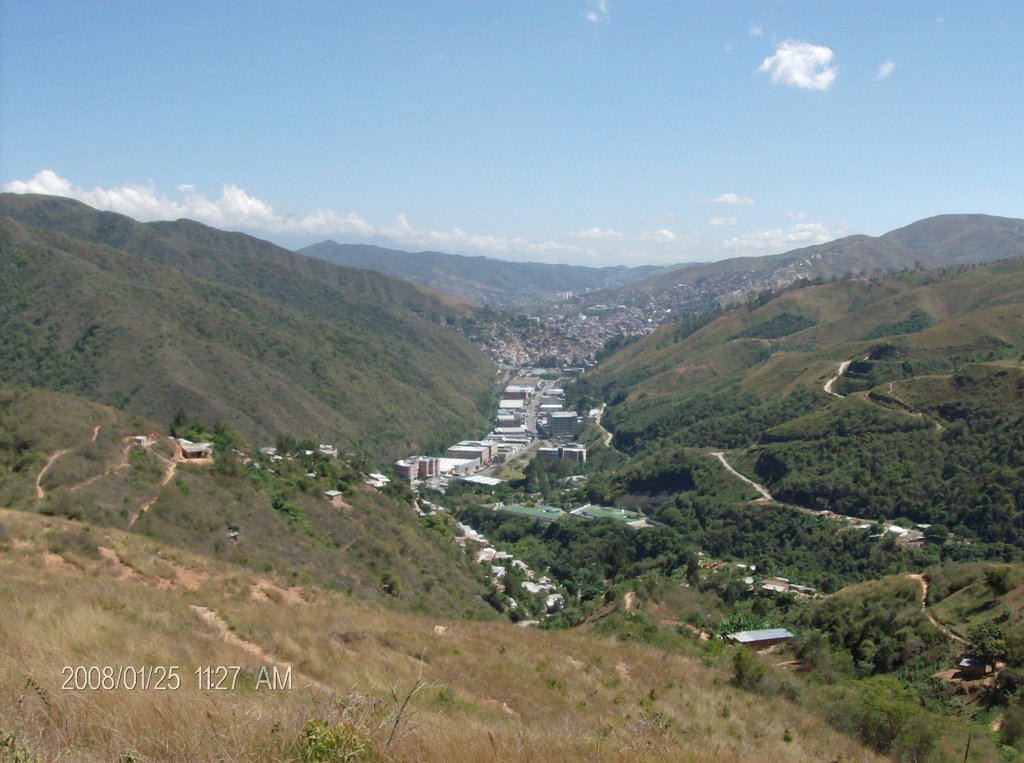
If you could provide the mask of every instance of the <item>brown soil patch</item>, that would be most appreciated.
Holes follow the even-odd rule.
[[[257,580],[252,583],[250,590],[250,599],[262,603],[281,603],[291,606],[303,605],[307,603],[303,596],[300,588],[284,588],[266,580]]]
[[[161,590],[168,590],[177,586],[189,591],[195,591],[199,589],[206,580],[208,576],[204,573],[200,573],[189,569],[164,558],[163,562],[170,567],[175,579],[163,578],[157,582],[156,587]]]
[[[624,596],[624,608],[627,613],[633,612],[636,608],[635,603],[636,594],[632,591],[627,591]]]
[[[101,557],[106,560],[113,568],[119,580],[123,580],[131,578],[137,575],[134,569],[122,562],[114,550],[106,547],[99,546],[98,551]]]
[[[273,665],[290,665],[284,661],[276,659],[258,645],[244,639],[237,635],[216,611],[197,605],[189,605],[192,610],[209,626],[215,630],[219,638],[229,645],[240,649],[263,662]],[[326,692],[331,692],[331,688],[320,682],[296,672],[296,674],[309,684]]]
[[[80,569],[66,560],[58,554],[43,551],[42,556],[44,569],[51,572],[74,573],[81,573]]]

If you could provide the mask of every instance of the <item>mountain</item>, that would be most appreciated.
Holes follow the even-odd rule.
[[[711,263],[702,263],[666,269],[636,284],[637,288],[655,291],[712,275],[730,272],[788,272],[793,278],[802,277],[810,279],[840,277],[846,274],[870,274],[876,270],[895,271],[916,267],[946,267],[963,264],[975,264],[1024,255],[1024,220],[977,214],[949,214],[924,219],[877,237],[854,235],[826,243],[768,256],[733,258]]]
[[[736,470],[759,483],[777,500],[813,511],[825,510],[870,520],[942,524],[973,545],[960,553],[981,556],[1008,545],[1012,556],[1024,553],[1024,473],[1020,468],[1024,454],[1019,434],[1024,423],[1024,259],[1018,257],[989,264],[907,272],[887,277],[857,278],[796,289],[734,309],[703,326],[665,326],[612,355],[584,377],[576,392],[584,403],[610,402],[603,424],[613,431],[616,446],[636,456],[630,470],[657,473],[668,482],[673,468],[666,455],[684,448],[725,452]]]
[[[425,251],[414,253],[366,245],[340,244],[333,241],[325,241],[303,248],[300,253],[346,266],[378,272],[408,281],[476,304],[502,308],[513,308],[542,302],[568,292],[576,293],[612,288],[644,279],[662,269],[654,266],[595,268],[580,266],[502,261],[481,256],[473,257]]]
[[[487,416],[494,379],[492,362],[447,326],[475,313],[472,305],[378,274],[338,266],[290,252],[246,235],[224,232],[189,221],[141,224],[123,216],[98,211],[68,199],[7,194],[0,196],[0,259],[5,275],[0,285],[0,382],[74,392],[165,422],[181,409],[210,423],[218,421],[255,439],[286,433],[385,458],[439,444],[482,427]]]

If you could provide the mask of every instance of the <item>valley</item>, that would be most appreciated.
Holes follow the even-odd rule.
[[[626,313],[592,303],[576,312],[506,314],[379,275],[318,262],[252,239],[187,223],[142,224],[59,199],[0,198],[4,291],[0,428],[0,565],[4,569],[0,711],[3,755],[21,760],[82,759],[673,760],[955,760],[997,760],[1014,760],[1024,713],[1016,683],[1024,664],[1024,438],[1024,260],[1011,256],[997,261],[772,283],[726,265],[746,287],[723,299],[723,280],[692,281],[696,302],[637,285]],[[174,668],[175,692],[60,687],[62,669],[80,666],[100,677]],[[218,665],[234,675],[232,690],[218,693],[204,683]]]

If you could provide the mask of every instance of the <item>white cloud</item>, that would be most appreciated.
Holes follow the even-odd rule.
[[[770,74],[773,83],[814,90],[827,90],[835,81],[838,69],[831,65],[834,55],[830,48],[799,41],[787,40],[780,44],[774,55],[766,58],[756,71]]]
[[[738,222],[738,218],[734,216],[732,217],[713,217],[708,220],[709,224],[713,226],[735,226]]]
[[[756,38],[760,38],[763,37],[763,28],[761,24],[752,24],[749,31],[750,35]]]
[[[84,189],[49,170],[43,170],[27,181],[15,180],[5,184],[2,190],[17,193],[38,193],[74,198],[98,209],[116,212],[144,221],[190,218],[217,227],[249,230],[272,234],[339,236],[353,235],[364,237],[379,235],[387,236],[403,245],[501,255],[523,255],[553,258],[561,256],[592,258],[598,253],[584,247],[552,241],[532,242],[525,239],[470,233],[457,227],[447,231],[414,228],[401,214],[389,228],[378,228],[355,213],[341,214],[329,209],[318,209],[302,215],[285,215],[275,212],[269,204],[233,184],[224,184],[219,198],[211,200],[186,183],[177,187],[180,196],[173,198],[159,192],[153,184],[143,185],[126,184],[107,189],[100,188]],[[615,235],[614,230],[600,232]]]
[[[676,244],[679,240],[679,236],[675,232],[665,228],[652,231],[642,231],[637,238],[638,241],[666,245]]]
[[[891,61],[886,61],[879,66],[875,76],[875,80],[881,80],[886,78],[895,70],[895,62]]]
[[[614,239],[620,239],[625,235],[613,229],[603,229],[595,226],[590,228],[573,232],[566,235],[572,238],[601,240]]]
[[[738,196],[736,193],[731,192],[727,192],[711,199],[711,203],[717,203],[737,205],[754,205],[755,202],[751,199]]]
[[[106,189],[97,187],[90,190],[75,185],[50,170],[43,170],[27,181],[14,180],[4,185],[4,190],[9,192],[50,194],[74,198],[98,209],[116,212],[144,221],[176,219],[185,217],[220,227],[244,228],[276,233],[303,234],[352,234],[371,236],[375,227],[354,213],[345,214],[319,209],[304,215],[285,215],[275,212],[270,205],[233,184],[223,184],[219,199],[210,199],[188,184],[178,185],[179,197],[172,198],[158,191],[152,183],[146,185],[126,184]]]
[[[846,235],[846,230],[834,230],[823,224],[817,223],[800,223],[792,226],[787,230],[777,228],[753,232],[723,242],[722,247],[728,250],[760,251],[783,252],[796,248],[824,243]]]
[[[374,225],[355,213],[342,214],[329,209],[318,209],[304,214],[283,214],[275,211],[271,205],[234,184],[224,184],[217,198],[208,198],[190,184],[179,184],[171,193],[163,193],[151,183],[145,185],[125,184],[108,188],[83,188],[49,170],[43,170],[28,180],[14,180],[3,185],[4,192],[39,193],[74,198],[99,209],[118,212],[143,221],[191,218],[219,228],[242,230],[292,244],[329,237],[348,238],[386,237],[398,246],[412,250],[431,249],[473,255],[479,254],[512,260],[529,260],[545,262],[577,262],[592,265],[632,263],[677,262],[681,252],[694,246],[701,239],[698,231],[680,233],[667,228],[645,230],[637,235],[627,235],[610,228],[593,227],[570,234],[566,240],[530,240],[523,238],[471,232],[459,227],[444,229],[414,226],[404,214],[398,215],[390,225]]]
[[[791,211],[786,213],[787,218],[794,220],[802,220],[806,219],[809,215],[805,212],[797,211]]]
[[[380,235],[385,236],[404,246],[439,249],[443,251],[472,251],[477,253],[508,256],[524,255],[531,257],[550,259],[566,255],[591,259],[599,255],[591,249],[571,244],[564,244],[556,241],[532,242],[522,238],[510,238],[485,234],[475,234],[456,227],[447,231],[432,229],[420,229],[413,226],[404,214],[399,214],[391,226],[377,231]]]
[[[586,20],[595,24],[602,22],[608,21],[609,17],[608,0],[595,0],[589,4],[588,8],[581,16]]]

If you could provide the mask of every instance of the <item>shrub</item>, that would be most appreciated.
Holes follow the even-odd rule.
[[[764,679],[765,669],[756,656],[751,650],[745,647],[739,647],[734,652],[732,660],[733,682],[737,687],[750,691],[756,690]]]
[[[1010,746],[1015,746],[1020,739],[1024,738],[1024,708],[1019,705],[1014,705],[1006,710],[1000,730],[999,738],[1002,744]]]
[[[303,763],[338,762],[355,760],[370,751],[370,740],[357,729],[348,724],[342,722],[331,724],[321,719],[312,719],[304,725],[299,743],[299,758]]]

